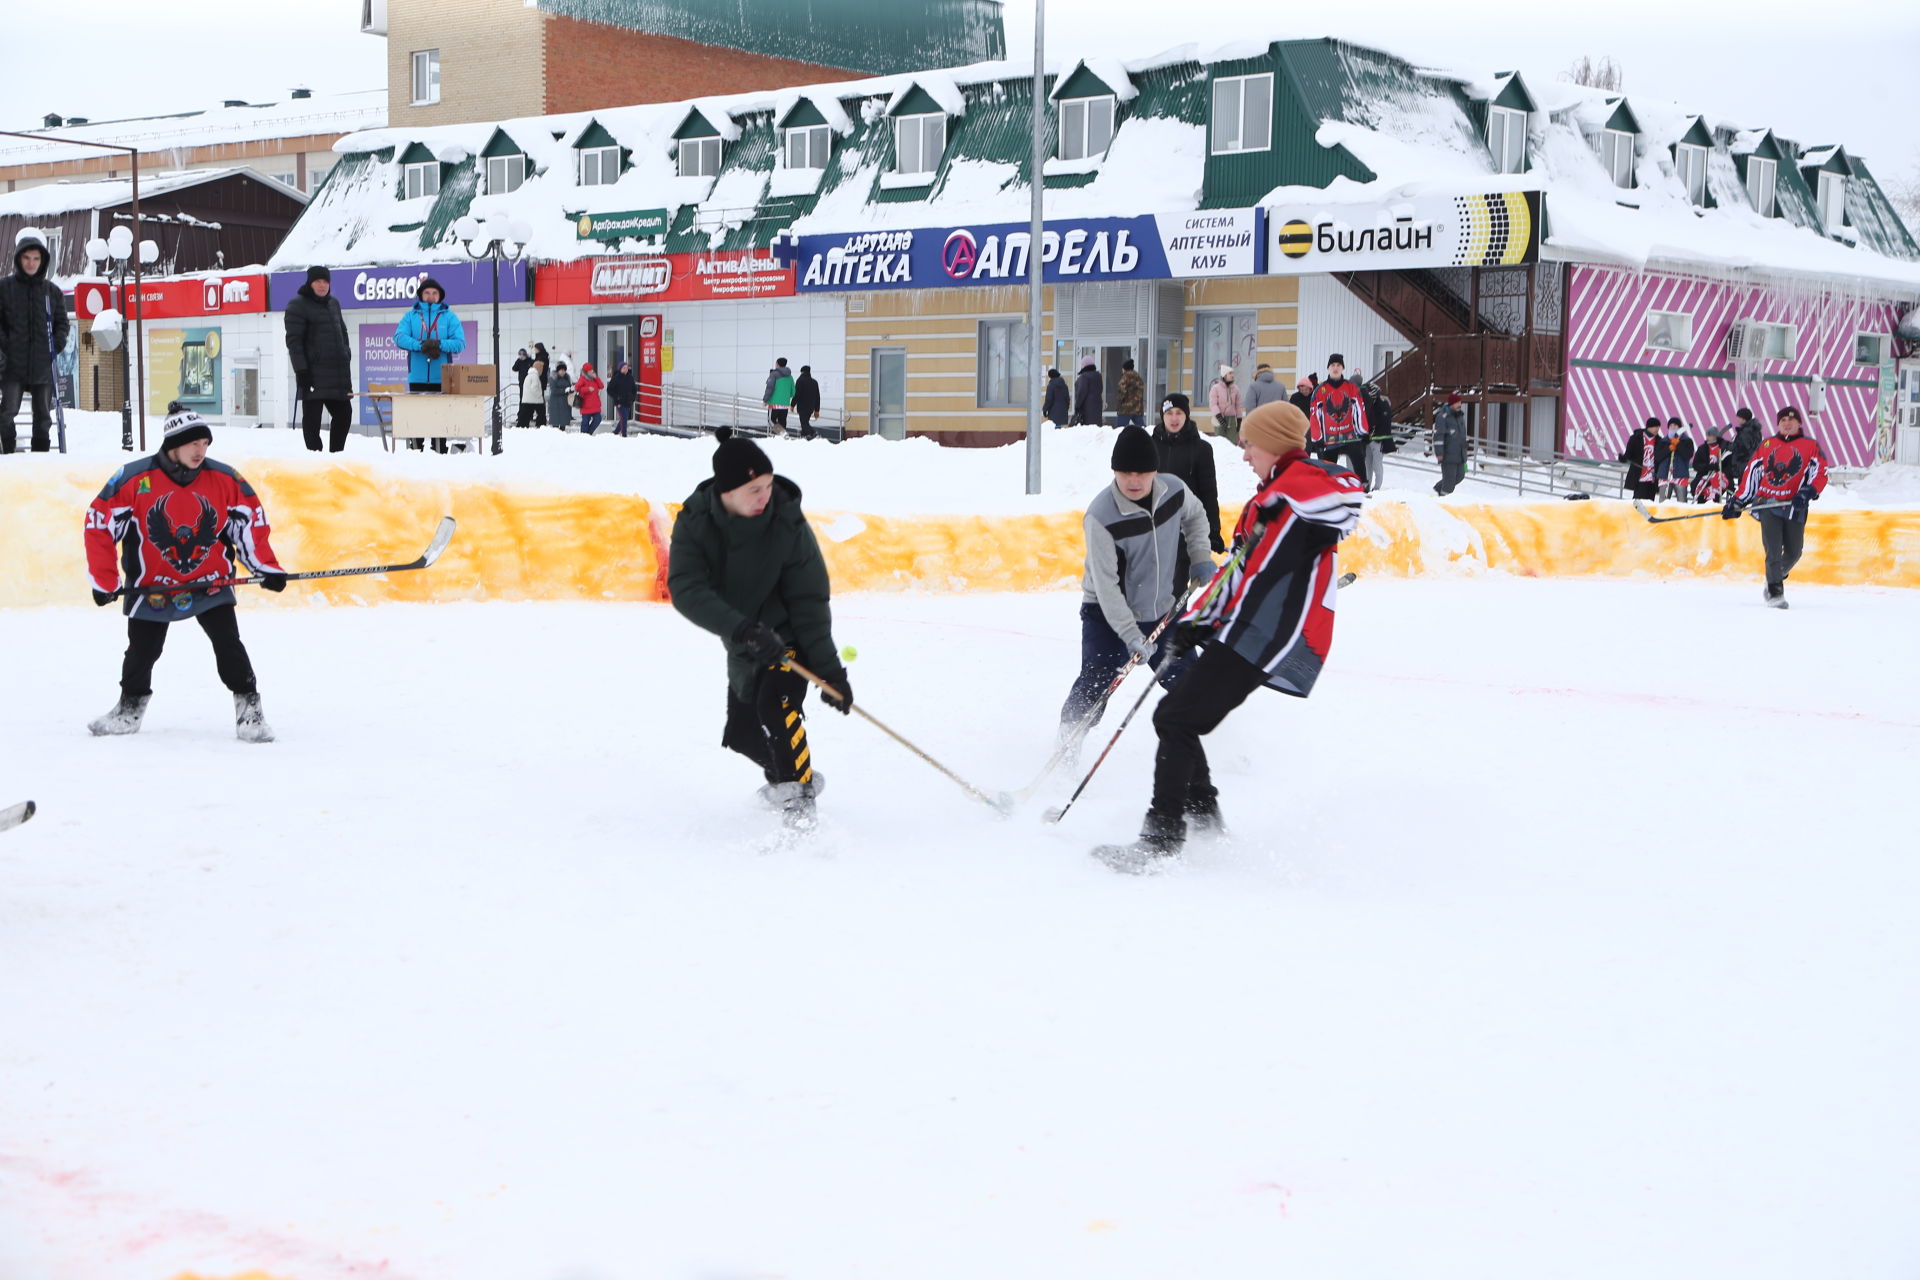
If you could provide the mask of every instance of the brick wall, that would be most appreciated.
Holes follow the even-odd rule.
[[[543,14],[516,0],[391,0],[388,9],[389,126],[397,127],[506,119],[544,114]],[[440,50],[441,97],[437,105],[413,106],[411,100],[411,57],[416,50]]]
[[[855,78],[854,72],[562,17],[545,15],[546,83],[543,112],[558,113],[808,84]],[[769,45],[777,45],[777,35],[770,34]]]

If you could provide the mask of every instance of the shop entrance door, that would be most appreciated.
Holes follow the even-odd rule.
[[[871,429],[874,434],[886,439],[900,440],[905,438],[906,350],[902,347],[877,347],[870,350]]]
[[[609,380],[622,361],[628,362],[637,376],[639,369],[637,360],[638,344],[638,317],[597,318],[589,318],[589,347],[596,370],[603,381]]]

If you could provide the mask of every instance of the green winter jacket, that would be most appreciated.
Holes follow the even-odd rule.
[[[669,549],[668,586],[673,606],[690,621],[720,637],[727,648],[729,685],[736,697],[750,701],[759,669],[731,642],[735,630],[748,618],[767,625],[793,646],[800,663],[830,683],[838,684],[845,674],[831,636],[830,583],[822,552],[801,508],[801,491],[792,481],[776,475],[772,499],[762,515],[746,520],[727,513],[709,479],[688,496],[675,521]]]

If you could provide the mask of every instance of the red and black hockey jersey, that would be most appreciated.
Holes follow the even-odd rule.
[[[267,517],[251,486],[234,469],[209,459],[191,472],[156,455],[131,462],[117,471],[88,509],[84,534],[89,573],[95,589],[110,593],[125,584],[149,589],[123,598],[127,615],[151,621],[176,621],[234,601],[231,587],[193,589],[193,581],[219,582],[236,576],[235,557],[254,573],[283,572],[270,546]],[[121,544],[116,564],[115,544]]]
[[[1184,618],[1214,624],[1217,640],[1265,672],[1268,686],[1295,696],[1308,696],[1330,650],[1338,574],[1336,546],[1359,522],[1364,488],[1353,472],[1295,451],[1282,457],[1274,475],[1243,511],[1235,532],[1235,555]]]
[[[1350,380],[1343,379],[1337,383],[1331,380],[1321,382],[1314,393],[1309,416],[1309,439],[1324,448],[1334,448],[1366,440],[1370,434],[1364,399],[1358,386]]]
[[[1810,488],[1817,495],[1823,492],[1827,482],[1828,467],[1820,446],[1810,437],[1801,435],[1791,438],[1773,436],[1761,444],[1745,468],[1736,495],[1744,504],[1790,501],[1802,488]]]

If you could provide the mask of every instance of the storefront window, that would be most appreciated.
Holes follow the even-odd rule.
[[[1196,340],[1196,366],[1194,383],[1196,399],[1203,400],[1219,373],[1219,366],[1225,364],[1234,367],[1237,385],[1244,396],[1258,364],[1258,314],[1251,311],[1201,312],[1195,318]]]
[[[983,407],[1023,407],[1033,394],[1031,370],[1031,330],[1027,322],[1014,320],[980,321],[978,340],[978,406]]]

